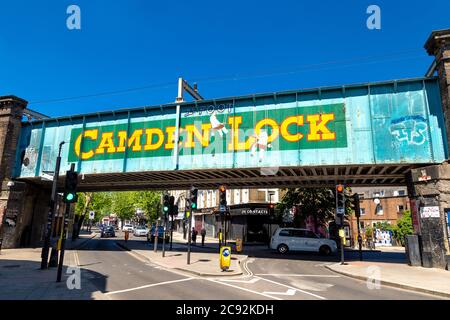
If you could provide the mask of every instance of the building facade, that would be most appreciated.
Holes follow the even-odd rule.
[[[227,227],[227,239],[234,239],[239,238],[246,242],[267,242],[271,234],[278,225],[270,214],[269,205],[278,203],[281,197],[281,190],[277,189],[231,189],[227,191],[227,204],[229,209],[229,213]],[[225,231],[224,215],[219,212],[219,190],[199,190],[198,195],[198,207],[191,216],[191,226],[200,232],[202,228],[205,228],[207,236],[217,238],[220,230]],[[178,205],[179,213],[174,222],[175,231],[183,232],[187,229],[185,218],[184,220],[186,210],[184,200],[189,193],[185,191],[172,191],[171,194],[175,197],[175,201]]]

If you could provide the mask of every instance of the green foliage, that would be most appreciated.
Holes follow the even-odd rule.
[[[103,192],[93,193],[90,192],[86,193],[78,193],[78,200],[75,206],[75,214],[81,216],[85,216],[91,211],[95,211],[95,216],[94,221],[98,221],[102,217],[110,213],[111,211],[111,193],[107,192]]]
[[[151,222],[155,221],[160,214],[161,202],[161,193],[153,191],[142,191],[138,192],[134,192],[133,199],[135,204],[135,208],[143,210],[145,215],[147,219]]]
[[[414,229],[413,228],[411,212],[410,210],[405,210],[402,217],[397,221],[397,225],[392,229],[395,239],[399,242],[403,245],[404,245],[404,240],[406,235],[410,235],[413,234]]]
[[[112,203],[111,208],[112,213],[115,213],[119,219],[124,220],[132,220],[135,214],[136,209],[135,202],[135,192],[113,192],[111,202]]]
[[[316,225],[324,224],[334,219],[336,202],[335,190],[328,188],[298,188],[294,189],[292,188],[287,190],[281,201],[277,206],[278,212],[283,213],[289,210],[293,207],[297,207],[297,213],[294,219],[294,225],[299,225],[301,221],[303,221],[309,216],[313,216],[316,222]],[[351,211],[348,194],[347,194],[346,199],[346,209],[348,215]],[[351,189],[347,188],[347,193],[351,192]]]
[[[386,221],[381,221],[383,222],[378,222],[374,225],[375,229],[378,229],[384,231],[392,231],[394,227]]]
[[[366,239],[373,239],[374,235],[374,229],[371,227],[369,226],[365,228],[365,233]]]

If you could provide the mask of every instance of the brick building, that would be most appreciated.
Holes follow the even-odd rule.
[[[372,227],[379,222],[386,222],[394,226],[402,216],[405,210],[409,210],[409,199],[407,195],[407,191],[405,187],[369,187],[366,188],[354,188],[353,192],[358,193],[360,197],[360,202],[361,212],[360,223],[361,233],[364,239],[365,230],[368,226]],[[357,242],[357,219],[353,214],[350,218],[351,232],[354,243],[355,245]]]

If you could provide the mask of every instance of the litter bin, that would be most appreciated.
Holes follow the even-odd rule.
[[[242,239],[238,238],[236,238],[236,251],[237,253],[241,253],[243,248],[243,243]]]

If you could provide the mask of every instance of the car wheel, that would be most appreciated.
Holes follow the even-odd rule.
[[[325,255],[330,255],[331,253],[331,248],[329,246],[325,245],[324,245],[320,247],[319,252],[320,254]]]
[[[288,246],[284,244],[280,244],[277,248],[277,251],[282,254],[284,254],[288,252],[289,250]]]

